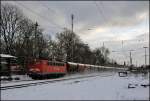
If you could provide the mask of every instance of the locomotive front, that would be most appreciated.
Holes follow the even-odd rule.
[[[29,70],[28,73],[29,77],[34,78],[32,79],[40,78],[40,77],[42,73],[42,61],[40,60],[35,60],[31,62],[30,62],[28,66]]]

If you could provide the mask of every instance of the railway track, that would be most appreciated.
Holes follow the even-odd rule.
[[[68,78],[59,79],[51,80],[43,81],[31,83],[19,84],[8,86],[6,86],[0,87],[0,90],[6,90],[11,89],[20,88],[32,86],[40,85],[44,84],[53,83],[57,82],[70,80],[81,79],[86,78],[100,76],[105,77],[107,76],[97,75],[89,75],[87,76],[74,77]],[[113,76],[111,75],[106,75],[109,76]]]
[[[19,80],[15,81],[4,81],[2,82],[1,80],[1,84],[6,84],[19,82],[28,81],[36,81],[34,80]]]

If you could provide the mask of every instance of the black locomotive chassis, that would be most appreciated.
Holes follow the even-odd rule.
[[[28,73],[29,77],[31,77],[33,79],[45,79],[56,78],[64,76],[66,73],[39,73],[32,72]]]

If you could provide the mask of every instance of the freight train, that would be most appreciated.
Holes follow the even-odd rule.
[[[70,62],[62,62],[54,61],[50,61],[47,59],[29,59],[26,66],[27,70],[25,73],[26,73],[33,79],[46,79],[56,77],[60,77],[65,75],[66,74],[74,73],[79,72],[77,73],[94,70],[95,72],[95,70],[97,71],[107,69],[114,69],[114,67],[99,66],[95,65],[85,64]],[[3,75],[7,75],[5,74],[11,75],[11,74],[13,70],[12,70],[15,66],[15,70],[20,65],[16,64],[14,66],[14,62],[13,65],[10,61],[11,58],[11,61],[13,57],[13,60],[17,58],[16,57],[0,54],[1,60],[1,67],[0,70],[1,68],[0,74]],[[9,60],[9,62],[7,61],[2,61],[3,60]]]
[[[83,72],[85,70],[86,66],[83,64],[76,63],[70,62],[61,62],[55,61],[41,60],[37,60],[33,62],[28,65],[29,70],[28,75],[33,79],[46,79],[55,77],[59,77],[63,76],[68,73],[79,72]]]
[[[29,70],[28,75],[33,79],[46,79],[55,77],[59,77],[63,76],[68,73],[72,73],[79,72],[77,73],[81,72],[81,73],[85,71],[86,70],[99,70],[108,68],[112,68],[110,67],[99,66],[93,65],[85,64],[70,62],[60,62],[56,61],[42,60],[37,60],[35,61],[34,61],[28,65]]]

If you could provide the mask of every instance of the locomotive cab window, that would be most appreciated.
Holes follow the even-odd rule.
[[[60,66],[64,66],[64,64],[63,63],[59,63]]]
[[[51,66],[64,66],[64,63],[58,62],[47,61],[49,62],[47,64]]]
[[[60,62],[58,62],[57,61],[56,66],[64,66],[64,64]]]

